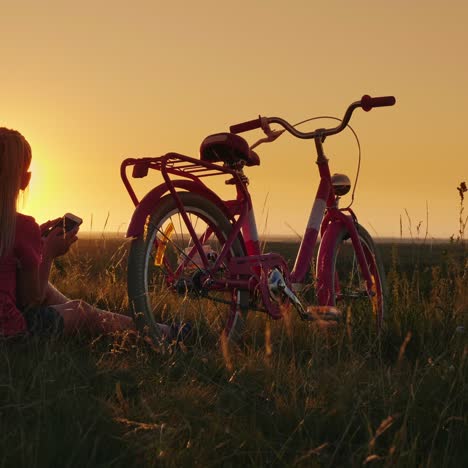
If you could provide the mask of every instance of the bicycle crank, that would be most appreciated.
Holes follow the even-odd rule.
[[[317,320],[336,321],[340,318],[340,314],[336,308],[331,306],[309,306],[306,310],[297,296],[287,285],[282,273],[276,268],[270,272],[268,279],[268,286],[271,298],[277,302],[280,302],[280,297],[285,296],[290,300],[296,309],[301,319],[311,321]]]

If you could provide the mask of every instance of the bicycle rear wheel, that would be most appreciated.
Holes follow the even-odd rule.
[[[377,332],[381,330],[383,323],[385,306],[386,282],[384,268],[378,251],[369,233],[360,225],[356,224],[357,231],[364,253],[365,258],[372,278],[372,293],[369,295],[347,228],[342,224],[334,226],[326,232],[320,246],[318,257],[317,286],[317,293],[320,305],[333,305],[343,312],[352,314],[354,325],[362,325],[370,319],[374,321]]]
[[[196,281],[204,271],[202,259],[185,224],[175,201],[171,195],[166,195],[160,201],[147,222],[145,233],[133,240],[130,247],[128,267],[128,291],[131,309],[137,325],[140,330],[147,326],[154,335],[158,336],[157,322],[188,322],[214,332],[234,341],[240,339],[244,331],[248,297],[248,291],[239,289],[231,290],[212,290]],[[187,192],[182,192],[178,194],[198,238],[203,246],[203,253],[209,265],[213,265],[221,251],[231,230],[231,223],[220,209],[202,196]],[[234,241],[225,261],[221,265],[213,278],[217,280],[228,277],[228,262],[230,258],[245,255],[240,235]]]

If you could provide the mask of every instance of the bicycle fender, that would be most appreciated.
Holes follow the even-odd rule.
[[[130,238],[137,237],[143,233],[147,217],[153,212],[159,201],[169,190],[168,183],[164,183],[154,188],[145,195],[137,206],[133,214],[127,230],[126,237]],[[230,221],[233,218],[225,204],[217,194],[204,185],[188,180],[172,180],[172,185],[176,188],[201,195],[217,206],[226,216]]]
[[[336,241],[340,233],[345,226],[344,223],[337,221],[333,221],[328,224],[321,240],[317,257],[316,273],[317,281],[317,297],[319,305],[333,305],[334,292],[333,289],[333,277],[335,269],[333,263],[333,253]]]

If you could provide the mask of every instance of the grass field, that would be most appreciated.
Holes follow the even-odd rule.
[[[359,330],[344,326],[327,334],[297,320],[294,314],[284,321],[271,323],[261,314],[253,323],[244,347],[222,352],[216,341],[199,339],[192,347],[157,347],[130,333],[91,339],[84,337],[56,340],[0,341],[0,467],[175,466],[288,466],[311,467],[360,466],[408,466],[457,467],[468,466],[468,331],[468,271],[466,246],[459,242],[432,245],[419,241],[408,244],[379,244],[388,275],[390,295],[385,329],[378,339],[371,324]],[[84,299],[103,308],[124,312],[128,307],[125,282],[127,244],[118,239],[82,239],[67,256],[55,263],[52,281],[70,297]],[[290,260],[298,245],[273,242],[266,250],[277,250]]]

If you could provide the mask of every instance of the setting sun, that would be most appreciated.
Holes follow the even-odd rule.
[[[63,176],[63,172],[58,165],[54,164],[48,156],[47,151],[38,145],[34,147],[32,143],[33,149],[33,156],[30,168],[31,174],[31,181],[28,188],[19,203],[19,210],[35,217],[38,221],[43,222],[49,219],[60,216],[63,209],[60,195],[57,191],[57,180]]]

